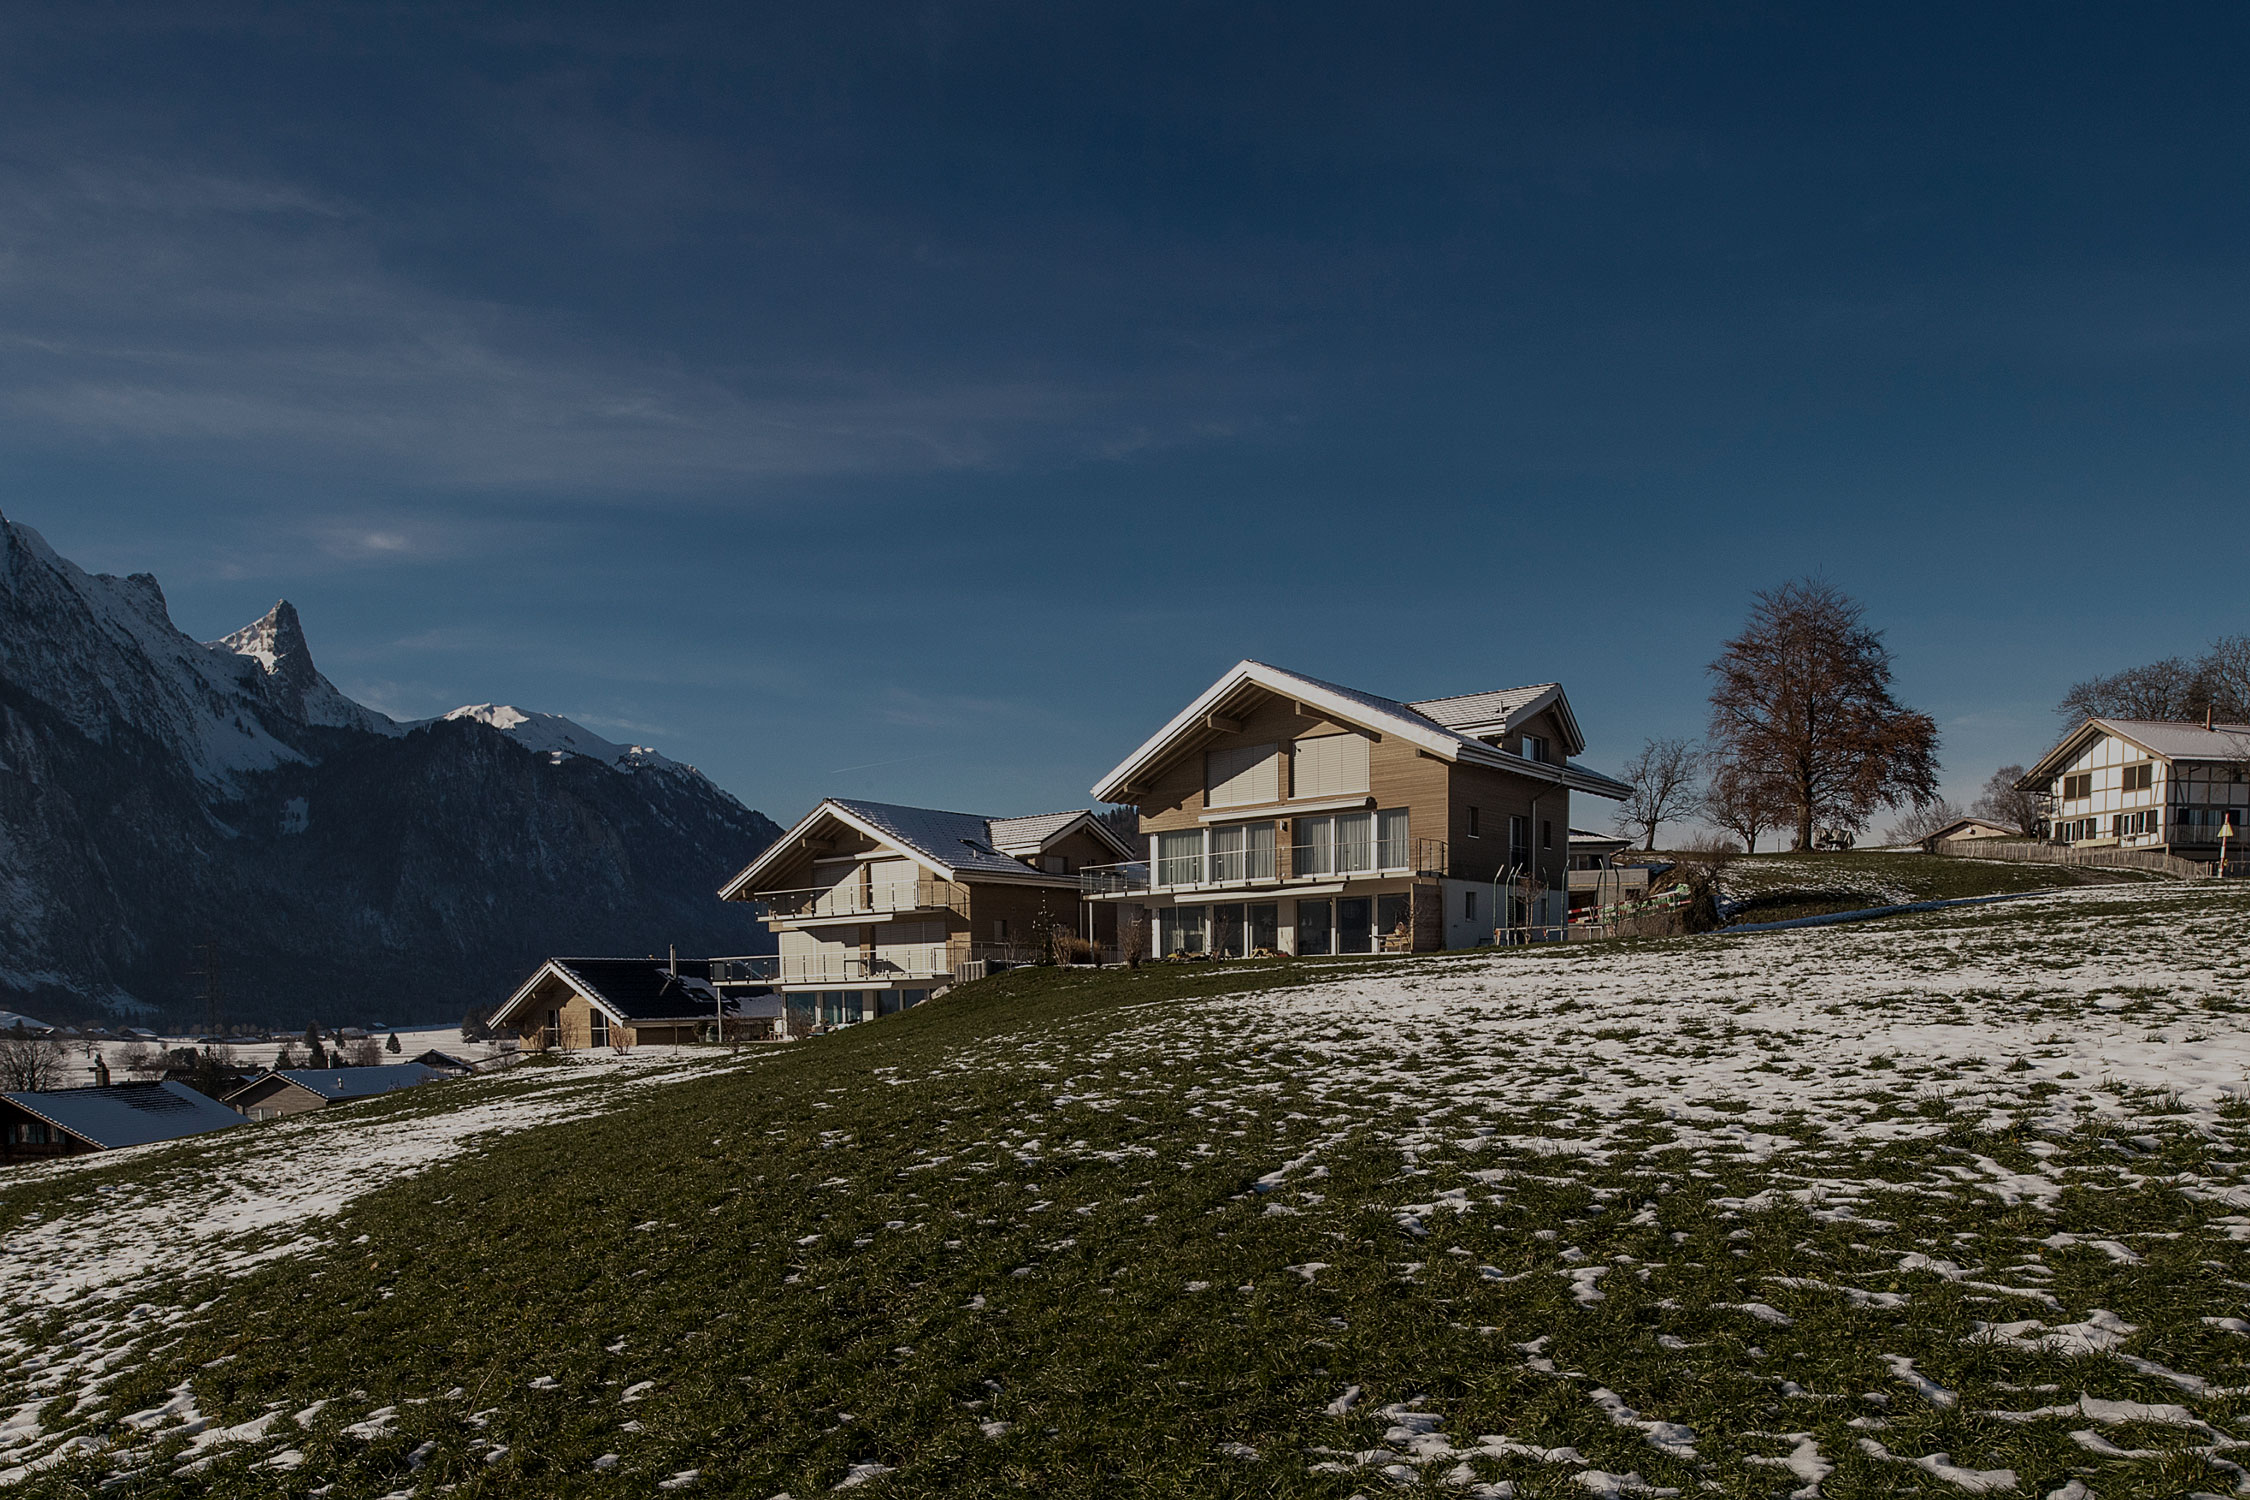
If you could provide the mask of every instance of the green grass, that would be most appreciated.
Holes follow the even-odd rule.
[[[1829,853],[1781,853],[1739,857],[1727,865],[1723,879],[1734,923],[1770,922],[1879,906],[2155,880],[2164,878],[2142,872],[1948,857],[1912,852],[1854,850]]]
[[[1878,1070],[1848,1092],[1865,1123],[1926,1122],[1929,1134],[1836,1136],[1823,1115],[1717,1099],[1708,1130],[1651,1105],[1613,1106],[1580,1058],[1621,1047],[1653,1061],[1755,1037],[1720,1009],[1682,1018],[1661,993],[1634,1024],[1588,1023],[1578,1052],[1493,1054],[1435,1022],[1404,1028],[1376,1002],[1301,1028],[1242,1021],[1241,998],[1327,978],[1391,977],[1406,995],[1460,981],[1470,960],[1010,972],[915,1012],[640,1094],[627,1109],[508,1136],[359,1199],[322,1231],[328,1247],[220,1282],[186,1265],[157,1303],[196,1311],[152,1328],[89,1430],[191,1381],[200,1409],[226,1423],[331,1402],[286,1439],[306,1460],[287,1472],[256,1466],[278,1441],[176,1478],[161,1446],[108,1494],[646,1496],[666,1476],[697,1470],[689,1495],[826,1494],[860,1463],[891,1467],[866,1494],[1347,1497],[1391,1488],[1351,1456],[1384,1446],[1384,1405],[1420,1400],[1461,1450],[1485,1434],[1582,1455],[1578,1465],[1494,1447],[1410,1473],[1404,1493],[1433,1494],[1454,1463],[1521,1496],[1588,1496],[1580,1468],[1635,1473],[1688,1494],[1779,1495],[1803,1482],[1774,1466],[1806,1434],[1833,1465],[1828,1498],[1952,1490],[1859,1444],[2018,1472],[2029,1495],[2098,1469],[2104,1496],[2228,1488],[2173,1426],[2106,1425],[2106,1439],[2156,1457],[2102,1463],[2069,1436],[2083,1416],[2008,1422],[1981,1415],[2097,1396],[2179,1403],[2178,1385],[2115,1361],[1980,1342],[1979,1325],[2108,1309],[2135,1326],[2134,1356],[2250,1386],[2250,1340],[2201,1321],[2240,1306],[2246,1261],[2222,1203],[2187,1196],[2181,1182],[2235,1182],[2250,1110],[2199,1126],[2153,1095],[2048,1142],[2033,1130],[2057,1085],[2024,1085],[2013,1106],[1967,1109],[1921,1081]],[[1622,951],[1706,991],[1790,980],[1778,956],[1828,950],[1733,938],[1536,959],[1611,966]],[[0,1190],[0,1229],[255,1143],[238,1139]],[[2027,983],[2057,946],[2083,946],[2083,912],[2010,929],[1994,907],[1914,927],[1937,943],[2028,944]],[[2005,1204],[1960,1176],[1979,1159],[2064,1181],[2056,1202]],[[1696,1457],[1667,1453],[1604,1411],[1593,1391],[1695,1431]],[[31,1480],[27,1495],[89,1495],[111,1472],[91,1456]],[[380,1103],[400,1118],[524,1083],[490,1082]],[[1886,1355],[1960,1393],[1951,1407],[1914,1396]],[[2037,1248],[2055,1233],[2131,1243],[2140,1265],[2082,1246]],[[1987,1268],[1962,1280],[1899,1267],[1910,1252]],[[2250,1403],[2215,1395],[2196,1414],[2238,1430]],[[369,1441],[342,1429],[391,1406],[396,1428]],[[1909,1299],[1902,1310],[1867,1305],[1805,1280]],[[1960,1006],[1903,978],[1893,1005]],[[1600,1266],[1600,1301],[1577,1300],[1569,1271]],[[2238,937],[2250,920],[2239,900],[2213,917]],[[1777,1039],[1770,1066],[1784,1080],[1797,1064]],[[2135,1002],[2186,1014],[2163,987]],[[1774,1306],[1786,1327],[1721,1305]],[[58,1312],[38,1332],[65,1340],[73,1320]],[[1853,870],[1910,857],[1849,855]],[[1269,1192],[1259,1179],[1310,1158]]]

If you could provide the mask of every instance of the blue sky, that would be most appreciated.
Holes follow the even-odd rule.
[[[1245,654],[1403,698],[1562,679],[1602,767],[1648,736],[1701,730],[1708,663],[1756,590],[1816,572],[1862,599],[1896,651],[1900,695],[1940,719],[1949,792],[2044,749],[2069,682],[2249,628],[2242,608],[2250,117],[2241,100],[2250,18],[2240,7],[1276,5],[292,6],[10,6],[0,18],[0,504],[88,567],[159,574],[183,628],[210,638],[293,598],[323,667],[348,691],[401,717],[508,701],[661,747],[785,822],[826,792],[1012,813],[1068,804],[1191,694]]]

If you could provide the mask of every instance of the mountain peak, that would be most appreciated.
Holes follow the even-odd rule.
[[[269,677],[278,678],[302,694],[318,679],[298,613],[291,601],[280,599],[262,618],[212,644],[257,661]]]

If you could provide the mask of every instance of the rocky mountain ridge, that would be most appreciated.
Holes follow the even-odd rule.
[[[450,1017],[504,995],[541,956],[570,952],[750,953],[771,943],[744,911],[716,901],[715,887],[781,831],[691,768],[645,747],[617,745],[563,718],[489,703],[404,725],[352,700],[317,670],[296,609],[284,600],[259,621],[216,642],[197,642],[175,628],[155,577],[90,574],[56,554],[34,530],[0,516],[0,1006],[58,1019],[132,1013],[203,1023],[210,1007],[204,970],[216,955],[221,1021]]]

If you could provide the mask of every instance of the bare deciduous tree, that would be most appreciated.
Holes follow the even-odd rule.
[[[1644,838],[1644,849],[1653,851],[1661,824],[1693,816],[1700,805],[1701,752],[1685,738],[1649,739],[1623,767],[1619,778],[1633,789],[1614,817],[1620,833],[1637,833]]]
[[[2173,657],[2082,681],[2071,688],[2058,705],[2057,712],[2068,720],[2102,717],[2179,722],[2199,721],[2207,717],[2230,723],[2250,722],[2250,636],[2237,635],[2221,638],[2195,659]]]
[[[1755,854],[1760,835],[1788,826],[1792,814],[1786,798],[1745,768],[1714,758],[1704,793],[1702,812],[1708,820],[1740,841],[1744,854]]]
[[[2049,814],[2045,795],[2036,791],[2023,789],[2018,785],[2027,774],[2022,765],[2008,765],[1995,771],[1971,809],[1973,815],[2012,829],[2028,837],[2036,835],[2041,821]]]
[[[1799,848],[1812,846],[1815,827],[1860,830],[1877,807],[1921,806],[1936,796],[1936,724],[1928,715],[1904,707],[1891,695],[1891,657],[1878,632],[1864,624],[1864,608],[1830,584],[1798,579],[1755,598],[1748,624],[1709,669],[1714,678],[1710,737],[1727,765],[1786,796],[1793,814]]]
[[[1965,816],[1960,808],[1941,796],[1917,806],[1912,806],[1886,831],[1886,841],[1893,845],[1917,844]]]
[[[0,1033],[0,1091],[43,1092],[59,1087],[63,1080],[65,1065],[65,1045],[58,1039],[15,1032]]]

